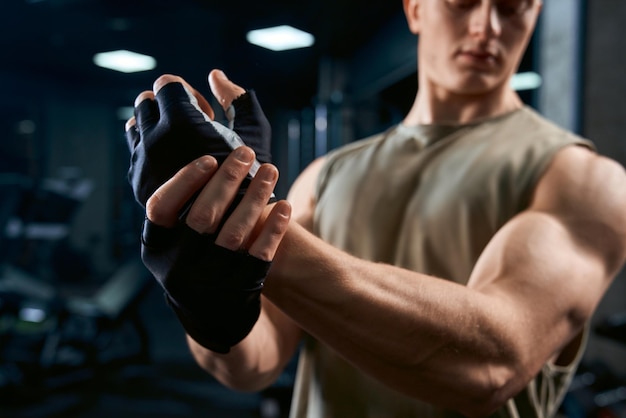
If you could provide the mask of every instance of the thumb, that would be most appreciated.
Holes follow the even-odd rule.
[[[214,69],[209,73],[208,80],[211,91],[222,107],[226,111],[231,105],[234,100],[244,94],[246,90],[230,81],[222,70]]]

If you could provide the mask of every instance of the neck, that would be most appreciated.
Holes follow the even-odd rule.
[[[404,121],[405,125],[435,124],[448,123],[463,124],[501,115],[523,107],[523,103],[517,94],[507,86],[485,93],[472,95],[468,94],[458,94],[447,91],[441,88],[426,85],[419,90],[414,103]]]

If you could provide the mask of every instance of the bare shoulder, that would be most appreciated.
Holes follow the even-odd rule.
[[[626,258],[626,172],[623,166],[611,159],[600,155],[586,148],[578,146],[569,146],[558,152],[536,189],[531,209],[551,213],[564,223],[575,237],[582,239],[596,247],[613,267],[619,268]]]
[[[572,214],[582,211],[589,214],[598,211],[608,214],[621,215],[622,221],[625,213],[626,195],[626,172],[623,166],[613,160],[598,154],[584,147],[578,146],[568,146],[557,153],[537,187],[533,201],[533,205],[535,209],[555,210],[560,211],[565,210]]]
[[[294,182],[288,194],[287,199],[292,204],[292,219],[293,219],[308,230],[311,231],[313,226],[313,218],[315,207],[315,190],[320,171],[325,161],[325,157],[320,157],[307,166],[297,178]]]

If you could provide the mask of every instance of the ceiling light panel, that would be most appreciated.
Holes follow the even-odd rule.
[[[115,51],[105,52],[96,54],[93,59],[94,63],[99,66],[105,68],[126,73],[131,73],[151,70],[156,67],[156,59],[150,56],[145,55],[126,50],[117,50]]]
[[[309,33],[303,31],[287,25],[279,26],[249,31],[247,37],[248,42],[261,47],[276,51],[281,51],[309,47],[313,45],[315,41],[314,36]]]

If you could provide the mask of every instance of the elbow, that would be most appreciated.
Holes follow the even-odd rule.
[[[260,392],[268,388],[280,377],[274,374],[264,373],[253,374],[247,373],[233,373],[232,371],[220,368],[207,368],[204,364],[199,364],[201,368],[205,371],[224,387],[236,392],[245,393],[253,393]]]
[[[187,340],[192,356],[199,367],[210,375],[218,382],[225,387],[234,391],[246,393],[250,393],[262,391],[273,384],[278,378],[280,374],[278,370],[269,370],[262,372],[256,369],[246,368],[240,368],[239,366],[246,363],[246,360],[240,358],[236,361],[229,360],[229,354],[224,355],[215,353],[210,351],[196,343],[191,337],[187,336]]]
[[[230,377],[231,378],[224,378],[220,376],[215,376],[216,380],[217,380],[225,387],[229,389],[237,392],[246,393],[253,393],[260,392],[268,388],[273,383],[275,379],[258,379],[242,378],[238,379]]]
[[[488,417],[506,405],[508,401],[517,395],[528,383],[529,379],[523,379],[519,372],[520,368],[501,365],[495,366],[491,365],[486,367],[485,378],[476,384],[470,396],[465,396],[463,401],[459,403],[456,408],[460,413],[469,418],[477,418]]]
[[[466,371],[457,379],[445,379],[441,385],[424,385],[422,376],[417,383],[414,379],[410,385],[412,389],[406,390],[405,394],[413,398],[430,403],[444,409],[455,411],[467,418],[479,418],[491,416],[499,410],[506,406],[509,401],[522,391],[532,377],[524,378],[528,373],[521,372],[520,363],[498,364],[475,364],[462,369]]]
[[[464,381],[462,387],[458,387],[460,395],[456,410],[468,418],[487,417],[506,407],[508,403],[528,386],[533,379],[540,371],[542,366],[545,362],[530,350],[527,338],[520,338],[520,334],[512,334],[503,329],[489,340],[492,344],[485,349],[481,355],[470,359],[466,364],[466,368],[468,380]]]
[[[242,372],[225,367],[207,367],[207,364],[198,363],[200,367],[210,375],[223,386],[233,391],[244,393],[253,393],[260,392],[268,388],[278,380],[280,373],[276,372],[262,372],[246,370]]]
[[[499,409],[506,404],[507,400],[502,400],[498,398],[486,398],[479,401],[472,402],[472,405],[466,405],[462,408],[458,408],[458,412],[464,416],[468,418],[484,418],[492,415]]]

